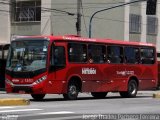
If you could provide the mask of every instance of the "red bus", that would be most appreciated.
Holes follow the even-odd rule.
[[[147,90],[152,89],[157,87],[157,60],[156,50],[155,46],[151,44],[147,43],[131,42],[127,42],[118,40],[102,39],[91,39],[68,35],[69,36],[33,36],[23,37],[17,38],[11,42],[6,68],[6,91],[9,93],[26,93],[30,94],[36,100],[40,100],[44,98],[45,94],[63,94],[64,98],[73,100],[78,98],[78,92],[91,92],[91,95],[96,98],[104,98],[108,92],[119,92],[122,97],[136,97],[137,91],[140,90]]]

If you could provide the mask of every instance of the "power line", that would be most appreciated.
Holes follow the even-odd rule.
[[[52,12],[57,13],[55,12],[59,13],[73,16],[77,14],[73,13],[70,13],[70,12],[58,9],[54,9],[42,7],[42,12],[47,12],[45,11],[50,12]],[[119,20],[111,19],[107,19],[98,17],[94,17],[94,18],[104,20],[110,20],[120,22],[130,22],[128,21]],[[13,4],[16,5],[14,3],[16,2],[8,3],[0,2],[0,4],[4,4],[13,5]],[[3,12],[7,12],[11,13],[13,11],[1,10],[0,11]],[[89,17],[88,18],[92,16],[85,16],[83,12],[83,16],[82,14],[83,18],[85,17]],[[141,25],[145,25],[147,24],[143,24]],[[1,1],[6,1],[4,0],[3,0]],[[160,3],[158,3],[156,4],[160,4]],[[83,7],[82,7],[83,9],[85,8]],[[85,30],[87,28],[86,26]],[[137,7],[136,5],[135,7]],[[62,14],[61,16],[63,16]],[[84,24],[86,24],[85,22]],[[44,8],[44,9],[43,10],[43,8]],[[56,15],[55,14],[55,16],[56,16]],[[58,15],[57,14],[57,16],[58,16]],[[60,15],[59,14],[59,16],[60,16]]]
[[[76,14],[74,13],[73,13],[66,11],[58,9],[51,8],[41,7],[41,10],[44,11],[55,11],[60,13],[67,14],[73,16]],[[1,2],[0,3],[1,4],[10,5],[14,6],[13,5],[15,6],[16,3],[14,2],[9,3]],[[9,10],[8,12],[10,12]]]
[[[124,23],[132,23],[130,21],[120,20],[108,18],[103,18],[105,17],[101,18],[103,17],[94,17],[95,20],[99,20],[112,21]],[[57,14],[53,15],[58,17],[61,16],[59,17],[65,16],[67,15],[55,15]],[[81,15],[87,18],[90,18],[92,16],[89,16]],[[141,22],[141,23],[138,24],[144,25],[148,25],[149,24],[145,24]],[[50,17],[48,16],[41,16],[44,17]],[[74,19],[76,19],[75,17]],[[159,24],[158,26],[160,26]]]
[[[41,7],[41,10],[44,11],[54,11],[63,13],[73,16],[76,14],[74,13],[73,13],[66,11],[52,8],[49,8]]]
[[[9,13],[11,11],[3,10],[0,9],[1,12],[5,12]]]
[[[117,8],[131,4],[139,2],[145,1],[147,0],[137,0],[129,2],[122,4],[118,5],[107,8],[99,10],[93,13],[90,19],[89,26],[89,38],[91,38],[91,32],[92,28],[91,30],[92,26],[92,21],[95,15],[98,13],[109,10]]]
[[[106,3],[102,2],[104,3],[97,2],[93,3],[95,2],[89,3],[90,2],[85,2],[85,4],[92,5],[97,5],[98,4],[99,5],[104,4],[102,5],[107,4],[112,4],[123,3],[125,2],[114,2]],[[75,3],[70,3],[72,2],[68,3],[62,2],[64,3],[53,3],[51,4],[45,3],[45,5],[64,5],[62,6],[66,5],[69,6],[67,5],[72,6],[77,4]]]
[[[53,8],[55,9],[51,8],[41,7],[42,11],[46,11],[51,12],[52,11],[61,12],[59,13],[67,14],[73,16],[77,14],[73,13],[63,10],[65,9],[61,10],[62,9],[57,9]],[[0,4],[13,5],[15,5],[15,2],[12,1],[11,3],[0,2]],[[97,8],[107,8],[105,7],[89,7],[85,8],[83,4],[83,9]],[[125,3],[123,2],[119,2],[115,3],[105,3],[108,4],[114,4]],[[69,9],[78,9],[76,8],[66,8]],[[102,4],[103,3],[98,3],[98,4]],[[138,7],[136,4],[135,7]],[[1,1],[5,1],[7,0],[3,0]],[[131,5],[129,6],[133,6],[135,5]],[[92,3],[95,4],[97,3]],[[160,3],[156,3],[159,4],[160,4]],[[138,5],[141,6],[143,5]],[[61,4],[60,2],[59,4]],[[62,4],[64,4],[63,2]],[[75,4],[74,2],[73,4]],[[86,2],[85,4],[87,4]],[[90,4],[92,4],[91,2]],[[9,2],[9,1],[8,0],[8,2]],[[103,4],[103,5],[104,5],[105,4]]]

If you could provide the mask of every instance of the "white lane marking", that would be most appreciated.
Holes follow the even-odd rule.
[[[9,107],[5,106],[7,107],[0,107],[0,109],[5,109],[16,108],[14,107]]]
[[[0,113],[4,113],[13,112],[19,112],[32,111],[39,111],[43,109],[17,109],[19,110],[15,109],[17,110],[6,110],[0,111]]]
[[[39,115],[45,115],[58,114],[71,114],[75,112],[67,111],[60,111],[58,112],[49,112],[43,113],[39,113]]]

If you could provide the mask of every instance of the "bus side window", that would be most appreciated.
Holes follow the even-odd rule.
[[[141,63],[144,64],[154,64],[155,62],[155,52],[153,51],[156,51],[152,48],[141,48]]]
[[[108,59],[107,62],[110,63],[117,63],[115,64],[119,63],[123,63],[123,48],[118,46],[108,46],[107,49],[107,56],[108,54],[107,59]]]
[[[88,58],[89,63],[93,63],[93,58],[91,53],[89,51]]]
[[[135,59],[136,59],[135,63],[139,64],[140,62],[140,51],[137,47],[137,49],[135,49]]]
[[[68,46],[68,54],[69,62],[81,63],[85,63],[87,60],[87,46],[85,44],[77,43],[69,43]]]
[[[134,64],[140,63],[139,62],[139,49],[134,47],[125,47],[124,50],[124,55],[125,53],[124,59],[125,57],[125,63]]]
[[[99,63],[97,64],[101,63],[104,63],[106,60],[106,46],[101,45],[97,45],[92,44],[88,45],[88,58],[90,63]]]

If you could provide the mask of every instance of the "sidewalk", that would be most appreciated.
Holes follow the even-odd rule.
[[[1,91],[0,89],[0,94],[6,94],[6,91]]]
[[[147,90],[143,91],[138,91],[138,94],[149,94],[160,93],[160,90]]]

